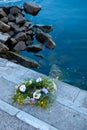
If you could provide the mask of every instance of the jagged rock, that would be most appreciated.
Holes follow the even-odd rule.
[[[15,35],[14,31],[9,31],[8,33],[11,37]]]
[[[10,26],[1,21],[0,22],[0,30],[3,32],[8,32],[10,30]]]
[[[0,19],[1,21],[7,24],[8,22],[8,18],[6,17],[4,17]]]
[[[10,44],[15,45],[16,45],[17,41],[13,38],[10,38]]]
[[[7,46],[0,42],[0,53],[2,53],[2,54],[7,52],[9,49]]]
[[[24,10],[22,10],[22,8],[18,6],[7,6],[1,7],[0,5],[0,43],[1,41],[0,46],[1,51],[0,56],[10,58],[12,60],[16,60],[23,65],[27,67],[31,67],[35,68],[39,67],[39,64],[37,62],[30,60],[26,59],[23,57],[15,53],[9,52],[8,50],[12,51],[16,50],[15,51],[27,50],[29,52],[34,52],[34,53],[38,52],[42,50],[44,45],[49,48],[54,48],[55,46],[55,44],[50,36],[46,34],[47,33],[49,32],[53,29],[51,25],[43,25],[37,24],[35,25],[28,20],[27,20],[23,17],[25,16],[22,11],[26,11],[25,12],[30,14],[33,15],[33,16],[38,14],[38,13],[41,9],[41,7],[34,3],[30,2],[25,2],[24,5]],[[33,45],[33,41],[35,37],[36,35],[36,39],[40,42],[44,44],[37,44]],[[37,56],[42,58],[42,56],[38,55]],[[6,54],[2,54],[3,51]],[[45,33],[43,32],[47,32]],[[2,43],[4,44],[1,44]]]
[[[58,79],[62,77],[63,77],[63,73],[62,72],[58,66],[59,65],[53,64],[50,70],[49,76],[52,78],[58,78]]]
[[[4,9],[0,8],[0,18],[2,18],[6,16],[6,13],[2,10]]]
[[[30,30],[25,33],[28,35],[34,35],[33,30]]]
[[[13,50],[13,49],[17,42],[14,38],[12,38],[8,39],[5,43],[5,45],[8,45],[6,46],[10,49],[8,50]]]
[[[27,21],[26,21],[24,25],[24,26],[28,28],[31,24],[31,22]]]
[[[7,58],[8,57],[12,59],[19,61],[17,62],[19,63],[26,67],[35,68],[37,68],[41,65],[37,64],[39,63],[35,61],[30,59],[25,58],[20,55],[16,53],[10,52],[9,50],[8,54]]]
[[[54,41],[52,40],[51,36],[43,32],[42,30],[38,29],[36,31],[36,39],[40,42],[44,44],[45,44],[46,47],[51,49],[55,47],[56,45]]]
[[[14,15],[14,16],[18,14],[19,13],[21,13],[21,8],[20,8],[17,6],[13,6],[12,8],[11,6],[10,13],[10,14]]]
[[[19,41],[15,46],[13,49],[17,51],[22,51],[26,49],[26,45],[24,41]]]
[[[38,13],[41,9],[41,7],[34,3],[30,2],[25,2],[24,5],[24,10],[25,12],[30,14],[34,16],[38,14]]]
[[[26,41],[27,40],[27,36],[26,33],[22,32],[20,32],[13,37],[16,41],[17,39],[17,43],[19,41]]]
[[[8,26],[9,24],[11,28],[11,30],[16,30],[20,27],[17,25],[13,22],[8,22]]]
[[[22,32],[26,32],[26,27],[25,26],[19,27],[15,26],[15,33]]]
[[[34,25],[35,28],[39,28],[40,29],[44,32],[48,33],[52,31],[53,31],[53,26],[51,25],[43,25],[38,24]]]
[[[25,14],[21,13],[19,13],[18,12],[17,17],[20,16],[25,17]]]
[[[0,41],[1,43],[5,43],[10,37],[10,35],[9,34],[0,32]]]
[[[0,6],[0,9],[1,7],[8,16],[9,13],[9,9],[10,11],[11,6]]]
[[[9,22],[14,22],[16,18],[11,14],[7,14],[9,15],[7,17]]]
[[[25,19],[23,16],[19,16],[17,17],[16,18],[16,24],[20,24],[18,25],[24,24],[26,20]]]
[[[36,44],[38,45],[30,45],[27,47],[27,51],[30,52],[36,52],[34,53],[41,51],[43,48],[44,47],[40,44]]]

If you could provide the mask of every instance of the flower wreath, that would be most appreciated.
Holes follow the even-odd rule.
[[[48,78],[42,78],[40,77],[36,79],[31,79],[21,83],[17,85],[16,85],[15,89],[16,87],[16,92],[13,96],[13,98],[12,96],[14,102],[16,102],[21,105],[28,104],[34,104],[43,108],[48,108],[48,105],[54,101],[57,88],[55,82]]]

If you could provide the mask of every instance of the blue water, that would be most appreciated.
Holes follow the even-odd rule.
[[[38,58],[33,55],[33,53],[29,53],[23,52],[22,54],[35,59],[36,60],[41,64],[41,66],[37,71],[44,73],[48,75],[51,67],[54,64],[58,65],[63,71],[65,76],[64,77],[62,80],[66,82],[76,86],[83,89],[87,90],[87,46],[87,1],[85,0],[54,0],[30,0],[42,6],[42,9],[38,15],[36,16],[27,15],[26,18],[30,19],[33,23],[48,24],[52,24],[54,28],[53,32],[50,33],[56,43],[56,48],[53,50],[49,50],[46,48],[38,54],[44,55],[42,56],[46,57],[44,59]],[[22,5],[25,0],[20,1],[15,3],[22,6]],[[9,3],[9,4],[13,4],[13,3]],[[30,1],[28,0],[27,0],[25,1]]]

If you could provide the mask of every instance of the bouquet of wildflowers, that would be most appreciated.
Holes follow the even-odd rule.
[[[56,92],[56,84],[51,79],[47,78],[42,78],[40,77],[36,79],[31,79],[21,83],[17,85],[16,85],[15,89],[16,87],[16,92],[13,96],[13,98],[12,96],[14,102],[16,102],[21,105],[28,104],[33,104],[39,106],[43,108],[48,108],[48,105],[54,101]]]

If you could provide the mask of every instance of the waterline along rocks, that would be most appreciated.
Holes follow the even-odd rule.
[[[36,16],[39,12],[41,9],[42,8],[38,5],[34,3],[30,2],[24,2],[24,3],[23,7],[15,6],[0,6],[0,57],[6,58],[12,60],[17,60],[15,61],[27,67],[31,67],[36,68],[40,66],[39,63],[33,60],[29,59],[27,59],[16,52],[25,51],[29,52],[28,53],[32,52],[35,53],[35,54],[44,49],[44,46],[50,49],[53,49],[56,45],[54,41],[53,41],[51,36],[46,33],[48,33],[52,31],[53,29],[52,25],[35,24],[33,23],[29,20],[25,18],[24,12],[31,15]],[[37,42],[37,44],[34,43],[36,38]]]

